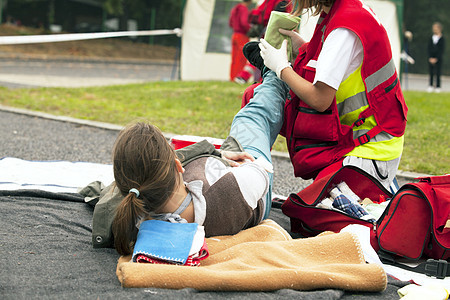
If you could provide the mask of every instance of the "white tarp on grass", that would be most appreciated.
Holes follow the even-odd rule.
[[[77,193],[79,189],[84,187],[94,181],[100,181],[106,186],[114,181],[112,165],[86,162],[52,161],[32,161],[24,160],[12,157],[5,157],[0,159],[0,190],[11,190],[34,189],[60,193]]]

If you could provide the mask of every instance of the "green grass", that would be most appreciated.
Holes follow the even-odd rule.
[[[157,125],[164,133],[187,134],[223,138],[227,136],[233,116],[240,108],[241,98],[245,87],[228,82],[212,82],[158,82],[142,84],[88,88],[57,88],[13,89],[1,88],[0,103],[4,105],[71,117],[124,125],[137,119],[145,119]],[[407,91],[405,96],[409,109],[407,130],[405,136],[405,145],[400,170],[432,174],[448,173],[450,164],[449,151],[449,134],[448,121],[450,113],[450,93],[433,94]],[[283,138],[279,137],[274,149],[280,151],[286,151]]]
[[[134,84],[130,85],[87,88],[46,88],[13,90],[3,89],[0,96],[0,104],[18,107],[60,115],[124,125],[136,119],[146,119],[158,126],[165,133],[208,135],[219,137],[226,137],[233,116],[239,110],[243,88],[235,84],[219,82],[157,82],[146,84]]]
[[[400,169],[407,171],[412,171],[430,174],[441,174],[450,173],[450,153],[449,155],[450,141],[449,125],[450,115],[450,93],[442,93],[438,94],[432,93],[406,91],[404,94],[409,109],[408,114],[408,121],[405,136],[405,142]]]

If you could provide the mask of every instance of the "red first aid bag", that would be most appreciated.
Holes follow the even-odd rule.
[[[419,178],[419,182],[404,184],[394,196],[383,214],[378,221],[377,236],[379,246],[382,259],[392,260],[398,256],[404,258],[415,260],[422,258],[432,258],[437,260],[441,260],[443,264],[450,259],[450,175],[436,176]],[[450,276],[450,266],[444,268],[443,272],[448,269],[447,276]]]
[[[383,214],[379,219],[376,234],[379,249],[378,254],[382,262],[406,269],[442,279],[450,275],[450,175],[419,178],[419,182],[404,184],[393,197]],[[399,263],[399,259],[417,261],[424,259],[428,259],[414,267]]]
[[[348,224],[360,224],[371,228],[371,243],[383,262],[440,278],[450,277],[450,266],[448,262],[450,258],[450,175],[425,177],[419,178],[419,182],[404,184],[394,196],[388,191],[374,178],[361,169],[350,166],[344,166],[336,172],[321,178],[297,194],[291,194],[282,205],[282,212],[291,218],[291,232],[298,233],[306,237],[314,236],[323,231],[331,231],[338,232]],[[344,212],[317,207],[316,206],[340,181],[345,181],[352,191],[361,198],[380,199],[391,200],[380,217],[375,223],[350,216]],[[429,259],[416,267],[409,268],[399,265],[399,259],[414,262],[425,259]]]

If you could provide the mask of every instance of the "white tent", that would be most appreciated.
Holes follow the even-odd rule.
[[[229,80],[229,71],[231,60],[230,50],[231,48],[231,29],[228,28],[228,17],[231,7],[241,1],[223,0],[187,0],[185,8],[182,28],[183,30],[181,56],[181,80]],[[393,2],[380,0],[363,0],[363,2],[371,8],[379,18],[386,29],[392,46],[394,60],[398,70],[400,65],[401,42],[399,28],[399,22],[397,17],[396,6]],[[303,16],[300,28],[300,33],[308,40],[311,36],[318,17],[313,17]]]

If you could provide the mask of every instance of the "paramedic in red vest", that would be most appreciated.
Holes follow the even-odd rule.
[[[399,164],[403,148],[403,135],[405,130],[407,109],[396,70],[387,33],[372,10],[359,0],[293,0],[293,6],[297,10],[292,13],[299,16],[304,8],[311,8],[320,16],[311,40],[307,43],[294,31],[279,31],[292,38],[293,50],[299,52],[293,66],[288,61],[285,40],[280,49],[276,49],[263,40],[259,45],[265,66],[276,72],[277,76],[290,87],[290,101],[286,101],[284,126],[281,133],[286,137],[289,152],[296,176],[304,178],[318,178],[336,170],[343,165],[354,165],[366,171],[375,177],[387,188],[393,182]]]
[[[243,69],[247,62],[247,60],[244,56],[242,52],[243,47],[249,40],[247,33],[250,27],[248,20],[249,14],[249,7],[251,4],[251,0],[242,0],[242,2],[233,7],[230,13],[229,22],[229,26],[233,29],[233,33],[231,41],[232,43],[231,58],[230,79],[232,82],[239,72]]]

